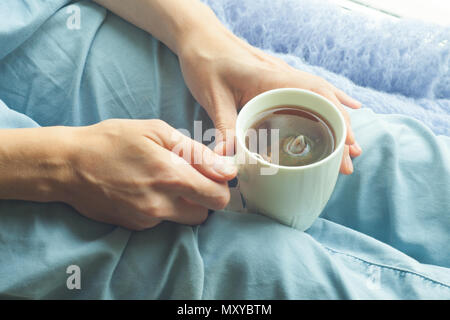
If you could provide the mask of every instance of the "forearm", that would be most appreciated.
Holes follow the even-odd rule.
[[[36,201],[42,202],[55,201],[61,201],[65,190],[65,184],[67,181],[71,170],[69,162],[70,144],[71,139],[68,135],[73,129],[66,127],[48,127],[46,128],[12,129],[6,129],[0,130],[0,199],[10,199]]]
[[[173,51],[178,54],[182,45],[184,40],[189,37],[194,32],[200,31],[205,32],[212,29],[225,29],[210,8],[202,3],[198,0],[129,0],[125,1],[121,0],[93,0],[136,26],[150,33],[164,43]]]

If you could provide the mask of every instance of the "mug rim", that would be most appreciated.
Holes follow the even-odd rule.
[[[347,127],[343,116],[340,110],[328,99],[312,91],[304,89],[294,88],[276,88],[264,92],[257,95],[248,101],[241,109],[238,115],[236,123],[236,135],[237,141],[249,157],[264,165],[279,169],[294,171],[299,170],[305,170],[319,166],[326,162],[331,161],[340,151],[344,146],[346,138]],[[304,93],[312,95],[322,100],[334,109],[336,112],[341,123],[343,130],[344,136],[334,150],[325,158],[311,164],[300,166],[287,166],[271,163],[263,159],[256,157],[245,145],[242,141],[243,137],[239,136],[240,128],[240,114],[247,106],[256,100],[268,95],[280,92],[289,92]],[[271,106],[266,109],[275,107],[276,106]]]

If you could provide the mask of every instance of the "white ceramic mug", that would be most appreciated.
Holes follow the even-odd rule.
[[[325,98],[315,93],[305,90],[290,88],[282,88],[265,92],[251,99],[239,112],[236,125],[236,150],[235,161],[238,167],[238,173],[239,189],[250,212],[257,212],[277,220],[282,223],[303,231],[309,228],[322,211],[329,199],[334,189],[338,177],[346,136],[346,127],[343,115],[335,105]],[[295,167],[278,165],[265,161],[247,149],[245,143],[245,137],[247,130],[254,122],[257,115],[265,110],[282,105],[297,106],[312,110],[326,120],[334,132],[336,141],[334,151],[324,159],[308,165]]]

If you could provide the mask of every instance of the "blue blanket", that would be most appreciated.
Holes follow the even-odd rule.
[[[449,30],[417,22],[375,22],[325,3],[305,0],[255,1],[221,0],[209,2],[220,18],[235,32],[250,42],[275,54],[297,67],[324,77],[364,103],[364,109],[350,112],[355,133],[364,151],[363,155],[355,160],[355,172],[350,176],[340,176],[333,195],[321,216],[307,232],[300,232],[260,215],[224,211],[212,213],[204,225],[193,227],[165,222],[153,229],[137,232],[89,220],[62,203],[35,203],[20,201],[0,201],[0,298],[168,298],[281,299],[374,298],[381,299],[450,298],[450,160],[449,116],[450,108]],[[0,128],[13,128],[58,125],[87,125],[109,118],[161,118],[177,128],[193,129],[193,120],[202,120],[211,127],[211,121],[186,89],[175,55],[154,38],[89,1],[47,0],[7,0],[0,2],[0,100]],[[81,290],[69,290],[66,284],[70,264],[81,268]],[[67,28],[67,20],[73,13],[68,4],[77,6],[81,13],[81,29]]]
[[[399,113],[411,116],[424,122],[438,134],[450,135],[450,26],[446,28],[413,20],[400,20],[368,18],[358,12],[346,11],[324,1],[304,0],[288,0],[276,1],[264,0],[250,1],[228,0],[210,0],[206,1],[229,28],[252,44],[275,53],[300,69],[312,72],[327,79],[353,95],[357,96],[369,107],[378,113]]]

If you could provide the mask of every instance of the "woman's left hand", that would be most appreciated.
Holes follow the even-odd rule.
[[[351,127],[350,118],[342,104],[354,109],[360,108],[361,104],[320,77],[298,70],[290,66],[282,60],[265,53],[240,39],[227,30],[222,25],[218,29],[204,30],[192,33],[183,39],[183,43],[179,48],[178,55],[185,81],[194,97],[206,110],[221,134],[215,151],[223,155],[228,150],[234,150],[234,129],[237,116],[237,110],[252,98],[260,93],[272,89],[285,87],[306,89],[317,93],[329,99],[339,108],[345,119],[347,126],[347,138],[340,170],[344,174],[351,174],[353,170],[351,157],[358,157],[362,151],[356,141]]]

